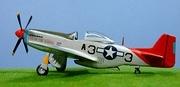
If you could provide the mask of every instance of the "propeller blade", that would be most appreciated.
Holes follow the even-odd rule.
[[[26,53],[28,53],[28,47],[23,37],[24,48],[25,46]]]
[[[124,45],[124,36],[122,39],[122,44],[120,45]]]
[[[19,46],[20,43],[22,38],[19,38],[16,44],[14,49],[13,50],[12,56],[13,55],[14,55],[16,51],[18,46]]]
[[[22,38],[23,39],[23,43],[27,54],[28,52],[28,46],[24,38],[25,37],[23,37],[26,32],[26,30],[32,19],[32,17],[31,15],[26,26],[24,29],[22,27],[20,15],[20,13],[18,13],[17,16],[18,22],[21,29],[20,30],[18,29],[15,33],[18,38],[19,38],[13,50],[12,56],[13,55],[14,55],[18,47],[21,42]]]
[[[28,26],[32,19],[32,17],[31,15],[25,28],[26,30]]]
[[[20,16],[20,14],[18,12],[17,16],[18,22],[20,26],[21,30],[22,28]]]

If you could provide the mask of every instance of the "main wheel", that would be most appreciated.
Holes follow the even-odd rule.
[[[62,66],[60,68],[56,67],[56,70],[59,72],[64,72],[66,68],[67,62],[67,58],[65,58],[61,61],[60,65]]]
[[[47,70],[41,67],[41,64],[39,65],[38,66],[36,69],[37,74],[41,76],[43,76],[47,75],[49,70],[47,66]]]
[[[55,67],[58,72],[64,72],[66,68],[67,61],[67,57],[64,53],[63,55],[61,54],[50,54],[49,61],[50,64],[54,67]]]

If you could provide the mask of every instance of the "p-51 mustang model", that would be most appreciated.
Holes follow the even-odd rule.
[[[36,70],[38,75],[47,75],[48,73],[48,64],[51,64],[60,72],[64,71],[66,67],[67,58],[75,58],[74,62],[77,64],[84,66],[95,68],[118,68],[118,66],[124,65],[128,65],[135,66],[135,73],[138,74],[140,73],[140,66],[158,67],[165,68],[169,68],[174,66],[175,62],[175,47],[176,37],[171,35],[165,34],[162,35],[152,48],[128,48],[122,45],[124,44],[124,39],[123,38],[122,44],[115,44],[115,42],[107,37],[103,35],[95,33],[91,33],[87,32],[85,35],[84,40],[78,40],[78,33],[76,32],[70,33],[68,34],[50,31],[45,30],[31,29],[28,30],[27,27],[32,19],[32,15],[30,18],[25,28],[22,28],[20,17],[20,13],[17,16],[20,27],[15,33],[16,35],[19,39],[17,42],[13,51],[13,56],[22,39],[27,53],[28,51],[28,45],[32,47],[41,51],[47,52],[47,55],[43,58],[42,63],[38,66]]]

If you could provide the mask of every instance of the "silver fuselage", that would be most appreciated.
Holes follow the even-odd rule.
[[[67,35],[57,34],[58,33],[55,34],[51,32],[38,30],[36,29],[31,29],[26,31],[26,36],[25,34],[26,42],[27,44],[32,47],[39,50],[50,53],[59,53],[63,55],[67,55],[67,56],[75,58],[75,63],[85,66],[97,68],[107,68],[116,67],[122,65],[141,65],[146,66],[148,65],[141,60],[129,49],[123,46],[115,44],[107,43],[96,42],[84,40],[73,40],[69,39]],[[131,54],[132,55],[127,55],[127,54]],[[91,58],[92,56],[92,59],[88,59]],[[87,55],[87,59],[86,57]]]

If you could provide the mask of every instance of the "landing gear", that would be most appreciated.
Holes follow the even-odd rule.
[[[61,62],[60,66],[61,65],[60,67],[56,67],[56,70],[59,72],[64,72],[66,68],[67,62],[67,58],[64,58]]]
[[[120,68],[117,66],[116,68],[120,71]]]
[[[39,65],[38,66],[36,69],[37,74],[41,76],[44,76],[48,74],[49,68],[48,70],[48,66],[49,60],[48,62],[49,58],[49,55],[45,55],[43,59],[41,64]]]
[[[49,61],[50,64],[54,67],[55,67],[58,72],[64,72],[66,68],[67,63],[66,65],[67,61],[67,57],[62,55],[58,55],[50,54]]]
[[[41,64],[39,65],[38,66],[36,69],[37,74],[41,76],[46,76],[47,75],[49,70],[48,67],[45,67]]]
[[[140,74],[141,73],[140,68],[140,66],[136,67],[135,68],[134,74],[135,73],[136,74]]]
[[[66,68],[67,62],[67,57],[65,56],[50,54],[50,53],[46,55],[45,55],[43,59],[41,64],[39,65],[38,66],[36,69],[37,74],[41,76],[43,76],[47,75],[49,71],[48,64],[50,64],[57,69],[58,72],[64,72]],[[61,56],[61,58],[58,57]]]

